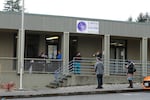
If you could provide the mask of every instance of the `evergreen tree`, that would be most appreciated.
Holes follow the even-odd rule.
[[[147,13],[144,14],[142,13],[141,12],[137,18],[136,22],[145,22],[143,23],[147,22],[150,22],[150,15]]]
[[[13,12],[21,12],[20,0],[6,0],[4,5],[4,9],[2,10],[7,11],[10,12],[8,11]]]
[[[128,20],[130,22],[134,21],[133,20],[132,17],[129,17]]]

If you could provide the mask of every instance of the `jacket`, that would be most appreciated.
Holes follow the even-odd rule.
[[[99,74],[104,74],[104,66],[102,62],[103,61],[97,61],[94,66],[94,68],[97,76]]]

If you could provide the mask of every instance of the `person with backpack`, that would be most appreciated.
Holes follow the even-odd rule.
[[[127,80],[129,81],[129,85],[128,88],[133,88],[133,75],[135,71],[136,73],[135,64],[131,61],[126,61],[129,63],[126,65],[127,71]]]

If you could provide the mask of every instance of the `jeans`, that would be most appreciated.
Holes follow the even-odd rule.
[[[96,88],[101,88],[103,84],[103,75],[101,74],[97,74],[98,87]]]
[[[80,62],[75,62],[74,65],[74,73],[76,74],[80,74],[80,66],[81,68]]]

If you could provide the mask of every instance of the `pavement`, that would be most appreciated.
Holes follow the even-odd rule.
[[[115,93],[132,92],[136,92],[143,91],[142,86],[141,88],[141,83],[134,83],[134,88],[127,88],[128,86],[128,84],[105,84],[103,85],[103,89],[96,89],[97,86],[96,85],[92,85],[76,86],[65,87],[53,88],[47,88],[47,87],[40,89],[17,89],[9,91],[3,90],[4,89],[0,89],[0,97],[3,98],[25,98],[38,97],[55,96],[62,96],[79,95],[96,94],[102,94],[111,93]]]

